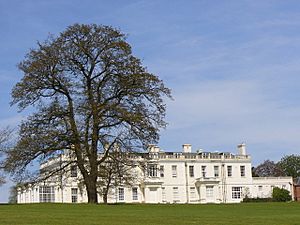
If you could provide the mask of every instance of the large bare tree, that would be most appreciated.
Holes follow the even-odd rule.
[[[46,41],[38,44],[37,48],[29,51],[24,60],[19,64],[19,68],[24,74],[22,80],[16,84],[12,91],[12,105],[17,105],[21,111],[26,108],[36,109],[33,113],[20,124],[18,143],[6,154],[4,165],[7,171],[20,175],[20,172],[25,172],[28,165],[36,159],[45,160],[56,155],[61,150],[68,150],[81,172],[88,196],[88,203],[97,203],[97,183],[100,165],[104,162],[111,150],[117,147],[119,151],[137,152],[147,145],[158,141],[160,129],[166,127],[164,97],[171,97],[170,91],[157,76],[148,72],[139,59],[133,56],[130,45],[126,41],[125,35],[118,30],[108,26],[75,24],[69,27],[57,37],[50,36]]]

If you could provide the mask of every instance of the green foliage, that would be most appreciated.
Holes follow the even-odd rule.
[[[97,225],[101,224],[110,225],[178,225],[182,224],[187,225],[191,224],[212,225],[239,225],[243,224],[260,225],[283,225],[287,224],[294,225],[299,224],[300,218],[300,204],[292,202],[290,203],[258,203],[236,204],[206,204],[208,205],[197,204],[193,205],[181,204],[170,205],[166,204],[134,204],[112,205],[71,204],[35,204],[13,205],[0,205],[0,220],[1,225],[82,225]]]
[[[284,172],[287,176],[291,176],[294,178],[300,177],[300,155],[296,155],[292,154],[292,155],[285,156],[281,158],[281,160],[277,163]]]
[[[289,191],[285,189],[276,187],[274,187],[273,190],[272,195],[273,201],[280,202],[284,202],[293,200],[292,199],[292,198]]]
[[[257,202],[272,202],[273,200],[273,198],[249,198],[247,197],[243,199],[243,202],[247,203],[251,203],[250,202],[252,203]]]

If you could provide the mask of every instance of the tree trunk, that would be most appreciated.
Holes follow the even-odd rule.
[[[103,196],[103,200],[104,204],[107,204],[107,192],[105,192]]]
[[[97,192],[96,181],[92,181],[90,180],[87,184],[86,186],[87,190],[88,199],[88,203],[95,204],[99,203],[98,202],[98,197]]]

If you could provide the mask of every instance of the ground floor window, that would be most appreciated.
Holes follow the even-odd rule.
[[[39,189],[39,198],[40,202],[55,202],[55,196],[54,187],[52,186],[40,186]]]
[[[191,199],[195,199],[196,197],[196,188],[194,187],[190,187],[190,197]]]
[[[213,186],[206,186],[206,197],[208,198],[212,198],[213,196]]]
[[[78,201],[78,189],[76,188],[71,188],[71,197],[72,203],[77,203]]]
[[[179,200],[179,192],[178,187],[173,187],[173,200],[174,202],[178,202]]]
[[[124,188],[119,188],[118,191],[118,195],[119,201],[124,201]]]
[[[132,188],[132,200],[138,200],[138,189],[136,188]]]
[[[165,187],[162,187],[162,202],[166,202],[166,192]]]
[[[242,197],[242,187],[232,187],[232,199],[241,199]]]

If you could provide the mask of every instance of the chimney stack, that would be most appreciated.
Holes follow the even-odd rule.
[[[242,143],[237,146],[238,148],[238,155],[246,155],[246,144],[244,143]]]
[[[183,149],[183,153],[191,153],[192,148],[191,144],[184,144],[182,145]]]
[[[160,152],[160,148],[157,146],[153,144],[149,144],[148,147],[148,151],[152,153],[156,153]]]

